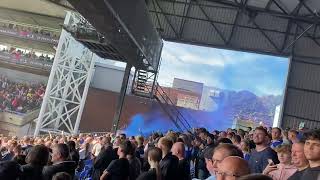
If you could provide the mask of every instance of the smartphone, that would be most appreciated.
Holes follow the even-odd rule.
[[[272,159],[268,159],[268,163],[271,165],[274,165],[274,163]]]

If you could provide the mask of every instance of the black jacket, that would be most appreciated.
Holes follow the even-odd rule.
[[[171,154],[171,152],[167,154],[160,162],[161,173],[163,178],[163,180],[176,180],[178,177],[177,171],[179,162],[178,158],[175,156]]]
[[[140,175],[137,179],[138,180],[157,180],[157,176],[156,171],[155,169],[150,169],[149,171],[145,172],[144,172],[141,174]]]
[[[42,180],[43,178],[42,174],[43,168],[43,166],[34,166],[30,164],[27,164],[22,166],[22,175],[20,179],[25,180],[33,180],[37,179],[38,180]]]
[[[79,152],[75,150],[74,151],[70,151],[70,156],[72,161],[73,161],[78,165],[80,157],[79,156]]]
[[[190,162],[188,160],[184,159],[180,160],[179,161],[178,169],[177,172],[178,170],[179,179],[184,180],[191,180],[190,171]]]
[[[43,170],[43,176],[45,180],[51,180],[53,176],[54,175],[59,172],[65,172],[69,174],[72,178],[73,179],[75,172],[76,166],[77,166],[75,162],[73,161],[64,161],[62,162],[61,162],[54,164],[50,166],[45,166]]]
[[[103,171],[108,167],[111,162],[111,161],[116,159],[116,153],[111,146],[107,146],[109,147],[104,148],[95,159],[93,167],[94,167],[93,174],[93,180],[99,180],[101,175],[102,175]]]

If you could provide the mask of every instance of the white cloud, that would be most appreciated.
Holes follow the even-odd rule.
[[[276,88],[274,87],[266,86],[260,85],[262,86],[258,86],[256,89],[258,90],[259,94],[266,95],[282,95],[284,93],[283,90],[283,89]]]
[[[262,56],[260,55],[248,53],[243,53],[234,51],[217,49],[188,45],[182,44],[178,44],[180,45],[174,43],[166,42],[164,46],[162,55],[163,59],[172,62],[170,63],[175,63],[176,60],[181,61],[185,63],[192,64],[207,65],[215,67],[223,67],[227,65],[232,65],[245,62],[256,60]]]

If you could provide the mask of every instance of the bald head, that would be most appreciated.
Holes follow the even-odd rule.
[[[173,145],[171,150],[173,155],[175,155],[180,160],[184,159],[185,153],[185,147],[183,143],[181,142],[175,142],[177,143],[173,143],[175,144]]]
[[[230,178],[245,176],[245,175],[250,174],[250,171],[248,163],[242,158],[235,156],[228,156],[230,157],[226,157],[218,166],[218,171],[217,180],[226,180]],[[222,175],[223,173],[224,175],[224,176]]]

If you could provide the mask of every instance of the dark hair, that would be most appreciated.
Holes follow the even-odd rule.
[[[126,134],[123,133],[118,136],[123,136],[125,140],[126,138]]]
[[[258,127],[257,128],[256,126],[255,131],[260,130],[258,131],[263,131],[266,136],[268,136],[268,132],[267,131],[264,127],[260,126]]]
[[[247,175],[239,178],[239,180],[273,180],[272,178],[266,175],[260,174],[249,174],[251,175]]]
[[[121,148],[124,154],[127,155],[131,152],[133,147],[130,141],[126,140],[127,141],[124,141],[119,144],[119,148]]]
[[[305,134],[305,140],[319,140],[320,142],[320,130],[312,130],[314,131],[310,131]]]
[[[281,129],[277,127],[273,127],[272,129],[277,129],[281,135],[282,131]]]
[[[209,147],[205,149],[203,155],[204,153],[204,158],[208,159],[212,159],[212,158],[214,151],[214,147]]]
[[[60,144],[55,145],[55,149],[56,147],[58,151],[63,159],[65,160],[69,159],[70,151],[67,145],[65,144],[60,143]]]
[[[208,132],[208,136],[211,140],[212,139],[213,142],[215,140],[215,136],[213,134],[209,133]]]
[[[59,172],[55,174],[52,178],[52,180],[72,180],[71,176],[67,173],[65,172]]]
[[[42,145],[37,145],[33,147],[32,147],[31,151],[28,154],[26,158],[26,162],[30,164],[35,165],[43,166],[47,165],[47,164],[49,160],[49,150],[46,146]]]
[[[228,138],[221,138],[217,141],[217,145],[222,144],[220,143],[228,144],[232,144],[232,141]]]
[[[229,156],[237,156],[243,158],[243,152],[236,146],[232,144],[227,144],[221,143],[223,144],[220,144],[216,147],[214,151],[216,151],[220,149],[223,149],[228,151]]]
[[[241,141],[241,136],[237,135],[233,136],[234,141],[238,143],[242,142]]]
[[[73,141],[68,141],[67,144],[69,148],[70,151],[75,151],[76,149],[76,143]]]

